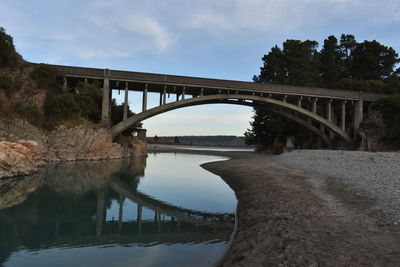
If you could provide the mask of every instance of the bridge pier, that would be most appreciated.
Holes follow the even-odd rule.
[[[301,95],[297,101],[297,106],[300,107],[301,107],[302,103],[302,97]]]
[[[68,84],[67,77],[64,76],[63,79],[63,91],[65,92],[67,90]]]
[[[185,95],[186,87],[184,86],[182,90],[182,100],[186,99],[185,98]]]
[[[346,100],[344,100],[343,102],[342,100],[341,107],[341,128],[345,133],[346,129]]]
[[[142,206],[141,204],[137,204],[137,219],[138,229],[138,233],[141,233],[142,223]]]
[[[355,104],[354,125],[354,129],[355,133],[358,133],[360,124],[362,122],[363,118],[363,100],[357,100]]]
[[[103,99],[102,103],[101,122],[103,126],[109,128],[110,126],[110,114],[111,110],[110,105],[110,88],[109,79],[108,77],[104,77],[103,86]]]
[[[125,85],[125,92],[124,105],[123,116],[123,120],[126,120],[128,117],[128,82],[126,82]]]
[[[146,111],[147,109],[147,99],[148,89],[148,85],[146,82],[145,87],[143,92],[142,107],[142,112]]]
[[[332,105],[332,99],[329,99],[327,103],[326,110],[327,114],[326,112],[327,120],[332,123],[333,122]],[[329,131],[329,137],[331,140],[334,139],[334,133],[331,131]]]
[[[163,99],[162,104],[165,105],[166,103],[167,90],[167,86],[165,84],[163,91]]]
[[[317,103],[318,99],[317,98],[313,98],[312,103],[312,112],[315,114],[317,114]]]

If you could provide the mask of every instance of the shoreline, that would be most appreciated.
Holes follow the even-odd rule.
[[[397,266],[400,261],[400,228],[377,204],[375,200],[358,194],[348,186],[318,174],[290,168],[278,162],[276,156],[249,152],[199,151],[163,149],[150,149],[149,152],[202,154],[229,157],[226,161],[209,162],[201,165],[205,169],[219,176],[232,188],[238,200],[237,209],[238,226],[231,245],[217,265],[222,266],[255,266],[296,265],[317,266],[321,265],[344,266],[375,265],[386,266]]]

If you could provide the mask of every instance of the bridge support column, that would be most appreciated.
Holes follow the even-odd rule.
[[[311,109],[312,113],[316,114],[317,112],[317,98],[313,98],[311,104]],[[312,122],[311,118],[308,118],[307,120],[308,124],[312,124]],[[309,101],[311,101],[311,97],[309,97]]]
[[[138,233],[141,233],[142,223],[142,206],[141,204],[137,204],[137,219],[138,229]]]
[[[148,84],[145,84],[145,87],[143,93],[142,108],[142,112],[147,110],[147,98],[148,88]]]
[[[167,90],[167,86],[164,86],[163,95],[163,99],[162,104],[165,105],[166,103]]]
[[[123,116],[123,120],[126,120],[128,117],[128,82],[126,82],[125,87],[124,105]]]
[[[346,101],[344,100],[341,104],[341,128],[344,132],[346,129]]]
[[[302,96],[300,96],[300,97],[297,101],[297,106],[300,107],[301,107],[302,103]]]
[[[68,86],[68,84],[67,77],[63,77],[63,91],[65,92]]]
[[[327,119],[330,123],[331,122],[333,121],[332,116],[332,99],[329,99],[327,103]],[[329,135],[330,139],[334,139],[334,133],[331,131],[329,131]]]
[[[330,99],[327,103],[327,120],[330,122],[332,122],[332,99]]]
[[[312,111],[315,115],[317,112],[317,101],[318,99],[317,98],[313,98],[312,103]]]
[[[186,88],[184,85],[182,92],[182,100],[186,99],[185,98],[185,92]]]
[[[355,106],[354,123],[354,128],[356,134],[359,130],[360,123],[362,122],[363,118],[363,100],[357,100]]]
[[[108,128],[109,126],[110,128],[110,109],[111,111],[110,105],[111,101],[110,100],[110,93],[109,78],[107,77],[104,78],[103,87],[103,91],[102,110],[102,114],[101,112],[102,120],[102,125]]]

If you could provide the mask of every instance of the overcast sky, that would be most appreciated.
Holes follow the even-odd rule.
[[[253,75],[258,74],[262,63],[261,58],[275,45],[281,45],[286,39],[315,40],[322,44],[324,39],[331,34],[339,37],[343,33],[354,34],[359,41],[375,39],[385,45],[393,47],[396,51],[400,52],[400,0],[200,0],[195,1],[187,0],[114,0],[110,1],[92,0],[0,0],[0,24],[13,36],[16,47],[26,60],[36,62],[160,73],[250,81]],[[252,113],[251,108],[239,106],[219,105],[208,105],[181,109],[163,114],[145,121],[144,125],[148,130],[148,135],[187,135],[224,134],[241,135],[248,128]],[[131,94],[130,105],[134,111],[139,111],[139,95]]]

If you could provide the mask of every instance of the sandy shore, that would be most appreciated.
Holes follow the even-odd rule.
[[[189,153],[219,155],[231,158],[230,160],[207,163],[203,165],[204,168],[222,177],[235,192],[238,199],[238,228],[231,247],[219,266],[380,266],[399,266],[400,258],[400,227],[382,212],[373,200],[361,196],[352,191],[348,187],[319,175],[306,173],[288,168],[277,162],[273,156],[246,152],[178,151],[182,153]],[[167,147],[157,151],[172,152]]]

